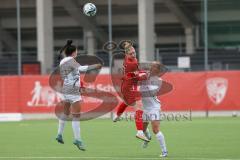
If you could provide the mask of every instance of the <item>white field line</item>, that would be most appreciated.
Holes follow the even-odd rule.
[[[172,160],[240,160],[240,159],[236,159],[222,158],[208,158],[190,157],[186,158],[182,157],[176,157],[160,158],[161,157],[152,158],[134,157],[136,158],[132,157],[0,157],[0,159],[104,159],[121,160],[157,160],[161,159]]]

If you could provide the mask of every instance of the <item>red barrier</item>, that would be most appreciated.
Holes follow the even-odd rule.
[[[220,71],[222,72],[206,72],[172,73],[165,74],[162,78],[173,85],[173,91],[159,97],[162,103],[162,109],[170,111],[183,110],[202,110],[200,111],[209,110],[240,110],[240,71],[230,71],[226,72]],[[49,77],[45,76],[2,76],[0,79],[0,113],[45,113],[54,112],[54,106],[61,100],[59,94],[49,87],[48,82]],[[109,75],[99,75],[96,82],[93,84],[88,84],[87,87],[93,88],[110,92],[115,93]],[[84,102],[83,110],[88,110],[97,106],[102,101],[88,97],[84,97]]]
[[[240,71],[230,71],[226,72],[220,71],[218,72],[203,72],[181,73],[169,73],[163,76],[163,79],[173,84],[173,91],[168,94],[161,96],[160,98],[162,101],[164,110],[190,110],[188,109],[197,110],[240,110],[240,93],[239,95],[240,87]]]

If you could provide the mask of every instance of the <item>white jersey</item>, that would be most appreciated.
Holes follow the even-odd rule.
[[[61,77],[64,82],[64,84],[68,84],[72,85],[74,84],[78,86],[80,85],[80,83],[76,83],[77,80],[79,82],[80,77],[80,73],[81,71],[83,72],[87,71],[88,67],[89,66],[82,66],[72,57],[66,57],[62,59],[60,63],[60,73]]]
[[[81,72],[87,71],[88,67],[89,66],[82,66],[72,57],[66,57],[62,59],[60,63],[60,74],[63,81],[63,85],[62,92],[64,96],[65,100],[71,103],[81,100],[80,91],[79,93],[80,85],[80,72],[83,71]]]
[[[149,80],[143,81],[142,80],[140,87],[140,91],[142,94],[142,98],[143,110],[148,111],[157,110],[161,110],[161,106],[160,101],[157,97],[157,94],[161,87],[162,83],[162,79],[157,76],[153,76],[148,79]]]

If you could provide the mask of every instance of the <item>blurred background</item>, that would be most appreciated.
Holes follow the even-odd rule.
[[[88,17],[83,14],[82,7],[89,0],[0,0],[0,74],[5,75],[28,74],[48,74],[57,64],[58,51],[65,43],[66,39],[73,39],[78,48],[80,54],[96,55],[104,60],[106,69],[109,65],[109,54],[103,50],[103,45],[110,40],[118,43],[123,40],[132,40],[137,50],[139,61],[146,61],[159,60],[164,64],[172,71],[191,71],[214,70],[235,70],[240,69],[240,54],[239,49],[240,45],[240,20],[239,16],[240,5],[240,1],[236,0],[127,0],[91,0],[97,7],[98,11],[96,17]]]

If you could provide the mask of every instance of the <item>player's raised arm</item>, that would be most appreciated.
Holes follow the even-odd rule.
[[[90,70],[99,69],[103,66],[100,64],[94,64],[92,65],[87,65],[81,66],[81,64],[78,68],[79,71],[81,72],[85,72]]]

